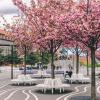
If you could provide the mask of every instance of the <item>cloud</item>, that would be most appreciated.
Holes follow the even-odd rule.
[[[19,12],[17,10],[18,8],[13,4],[12,0],[0,0],[0,14],[13,14]]]
[[[16,13],[14,14],[18,13],[17,9],[13,8],[15,9],[10,8],[8,9],[0,9],[0,14],[4,14],[2,15],[7,14],[13,14]]]

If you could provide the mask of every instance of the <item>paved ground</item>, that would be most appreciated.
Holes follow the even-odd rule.
[[[37,84],[42,83],[44,79],[38,79],[36,83],[36,84],[35,84],[31,86],[14,86],[10,84],[11,80],[10,79],[10,69],[4,69],[3,69],[1,74],[0,72],[0,100],[91,100],[90,97],[90,88],[91,90],[90,84],[70,84],[72,85],[68,88],[65,88],[65,91],[60,94],[59,91],[60,90],[56,90],[54,94],[51,94],[51,91],[49,90],[44,94],[41,90],[36,87],[36,85]],[[96,82],[96,88],[97,100],[100,100],[100,79],[97,79]],[[20,73],[18,70],[15,70],[14,73],[14,77]],[[57,76],[57,77],[61,77],[63,82],[66,83],[64,80],[62,74],[61,76]],[[83,71],[82,72],[86,73],[84,68],[79,70]]]
[[[0,100],[91,100],[89,96],[90,96],[90,84],[71,84],[71,87],[67,88],[65,88],[65,92],[64,92],[60,94],[59,91],[60,90],[56,90],[54,94],[51,94],[51,92],[49,89],[44,95],[40,89],[36,88],[36,84],[42,83],[43,81],[43,79],[38,79],[38,81],[32,86],[12,86],[10,83],[10,78],[7,78],[8,75],[9,77],[10,73],[8,72],[6,72],[6,77],[5,74],[4,73],[0,73]],[[96,90],[98,99],[96,100],[100,100],[99,96],[100,94],[100,82],[98,78],[96,82],[97,86]],[[63,78],[61,75],[60,78],[61,76],[63,80]],[[4,74],[4,79],[3,77]]]

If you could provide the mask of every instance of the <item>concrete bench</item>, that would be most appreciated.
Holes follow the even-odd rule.
[[[15,79],[12,79],[11,82],[13,84],[19,84],[17,85],[22,84],[30,84],[30,85],[34,83],[36,80],[37,79],[33,79],[29,76],[31,75],[25,75],[21,74],[23,75],[17,75],[19,76]]]
[[[65,87],[70,87],[70,85],[68,84],[64,84],[62,83],[60,78],[50,79],[52,78],[49,78],[45,79],[43,84],[39,84],[35,86],[42,89],[42,92],[43,90],[45,94],[46,90],[50,89],[52,91],[52,95],[54,93],[54,89],[59,89],[60,90],[60,94],[62,89],[63,89],[63,92]]]

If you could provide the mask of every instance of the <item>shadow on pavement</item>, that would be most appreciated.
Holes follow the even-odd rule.
[[[75,96],[77,97],[73,97],[69,100],[91,100],[91,97],[89,96]],[[96,100],[100,100],[100,96],[99,98],[98,96]]]
[[[31,84],[18,84],[20,85],[16,84],[11,84],[11,86],[33,86],[38,85],[34,83],[34,84],[29,85]]]
[[[52,93],[51,90],[47,90],[45,93],[43,92],[41,91],[43,90],[36,90],[35,92],[39,94],[44,94],[44,95],[48,94],[52,94],[51,95],[55,94],[67,94],[73,92],[73,90],[67,90],[69,89],[65,90],[64,89],[64,93],[63,91],[60,93],[60,91],[58,90],[54,90],[54,93],[53,94]]]

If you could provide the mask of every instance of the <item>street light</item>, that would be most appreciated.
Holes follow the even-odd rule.
[[[15,46],[11,45],[11,59],[12,57],[11,62],[12,62],[11,65],[11,79],[13,79],[13,70],[14,58],[13,60],[14,56],[13,54],[14,52],[14,47]]]

